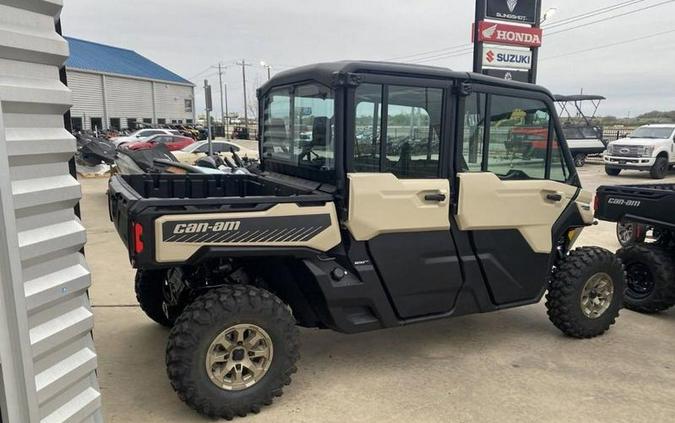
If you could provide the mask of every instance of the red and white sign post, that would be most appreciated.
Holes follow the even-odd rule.
[[[472,40],[474,44],[474,72],[483,73],[508,79],[520,80],[524,82],[536,83],[538,50],[542,44],[543,34],[540,23],[541,0],[476,0],[476,15],[472,30]]]

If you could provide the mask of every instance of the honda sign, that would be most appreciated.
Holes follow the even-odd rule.
[[[535,24],[537,20],[538,13],[537,8],[538,0],[486,0],[486,7],[485,16],[488,18],[516,22],[520,23]]]
[[[516,69],[530,69],[532,64],[532,53],[530,50],[502,48],[502,47],[486,45],[483,52],[482,64],[486,67],[490,67]]]
[[[539,28],[526,27],[493,22],[479,21],[478,41],[483,42],[512,45],[531,47],[537,47],[541,46],[542,42],[543,31]]]

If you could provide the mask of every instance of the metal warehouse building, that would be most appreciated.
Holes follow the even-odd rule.
[[[73,130],[114,129],[134,129],[138,122],[155,125],[175,123],[191,124],[195,121],[194,98],[194,85],[185,79],[133,51],[78,39],[66,37],[70,48],[70,57],[66,63],[68,86],[72,90],[73,104],[71,112]]]

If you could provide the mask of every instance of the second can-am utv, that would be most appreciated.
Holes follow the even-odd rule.
[[[180,398],[205,415],[229,418],[261,410],[290,383],[299,354],[297,325],[352,333],[537,303],[547,290],[548,317],[564,333],[582,339],[605,332],[618,316],[625,284],[622,264],[612,253],[599,248],[571,249],[582,227],[592,224],[591,194],[582,189],[556,114],[552,95],[541,87],[433,67],[367,62],[336,62],[303,67],[278,74],[258,91],[261,141],[259,172],[249,175],[119,175],[111,178],[109,192],[111,217],[128,248],[131,263],[137,268],[136,291],[141,307],[152,319],[171,328],[166,359],[169,377]],[[526,157],[510,154],[505,148],[515,129],[546,128],[543,154]]]

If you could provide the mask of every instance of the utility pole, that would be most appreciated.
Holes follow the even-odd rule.
[[[228,103],[227,84],[224,84],[224,88],[225,106],[225,123],[224,121],[225,127],[225,138],[229,138],[229,116]]]
[[[222,74],[223,76],[222,66],[220,62],[218,64],[219,82],[220,96],[221,116],[221,120],[224,127],[225,127],[225,117],[223,93],[223,87]],[[225,136],[227,139],[227,132],[225,132]]]
[[[244,106],[244,113],[245,127],[248,133],[248,116],[247,103],[246,80],[246,75],[245,70],[246,66],[250,66],[252,65],[246,63],[244,58],[241,60],[243,61],[236,63],[242,67],[243,88]]]

